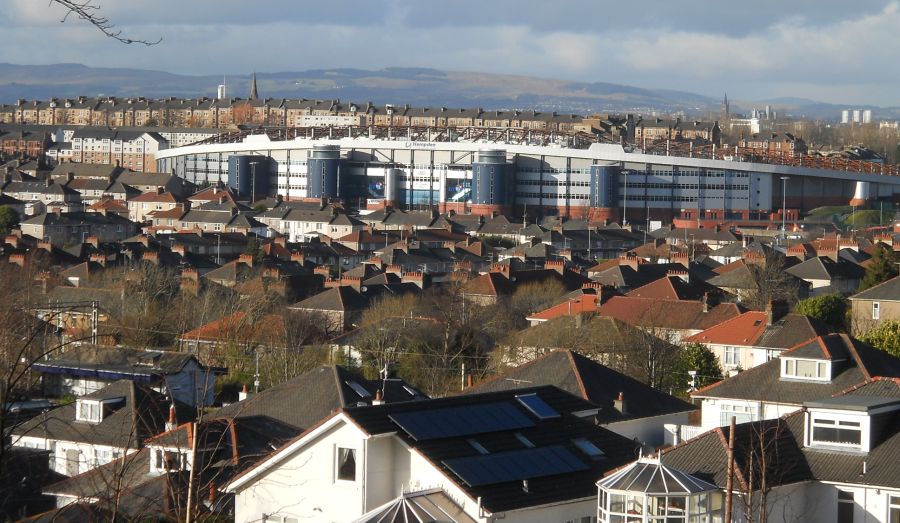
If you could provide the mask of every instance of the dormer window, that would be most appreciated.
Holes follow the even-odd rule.
[[[91,423],[98,423],[102,422],[105,416],[112,412],[122,403],[124,403],[124,398],[110,398],[108,399],[99,400],[79,399],[76,403],[76,420]]]
[[[98,401],[78,400],[76,406],[76,420],[94,423],[99,423],[102,419],[102,412],[101,403]]]
[[[789,379],[825,381],[830,381],[831,377],[831,361],[811,360],[792,358],[783,358],[781,377]]]
[[[811,423],[812,436],[811,441],[812,445],[820,444],[829,446],[833,445],[860,448],[862,443],[862,430],[860,421],[854,421],[842,419],[836,419],[819,415],[813,415]]]
[[[805,444],[811,448],[819,448],[827,450],[842,450],[856,452],[870,452],[873,447],[878,444],[879,438],[885,423],[900,410],[900,399],[875,396],[857,396],[851,394],[804,403],[807,409],[806,419]]]

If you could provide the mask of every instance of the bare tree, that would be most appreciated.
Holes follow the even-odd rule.
[[[129,38],[123,35],[122,31],[117,29],[113,23],[106,17],[102,15],[100,3],[95,0],[49,0],[51,5],[56,4],[61,6],[66,9],[66,13],[61,20],[61,22],[66,22],[70,16],[74,16],[92,25],[106,36],[125,44],[139,44],[150,46],[158,44],[162,41],[161,37],[155,41]]]

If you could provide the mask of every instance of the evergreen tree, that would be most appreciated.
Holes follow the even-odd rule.
[[[898,271],[893,254],[885,247],[880,244],[878,244],[864,276],[860,284],[859,291],[867,289],[890,279],[898,275]]]
[[[879,349],[889,353],[900,358],[900,321],[895,320],[883,321],[879,326],[874,329],[869,331],[861,337],[862,341],[866,342]]]
[[[18,225],[20,219],[18,214],[14,209],[7,205],[0,205],[0,234],[7,235],[10,230]]]
[[[797,304],[795,312],[805,315],[818,320],[826,324],[832,332],[846,332],[846,316],[848,308],[848,302],[840,293],[833,293],[809,298],[802,300]]]
[[[695,388],[701,388],[723,379],[722,371],[718,359],[712,351],[705,345],[698,343],[686,344],[681,352],[681,359],[680,364],[683,370],[684,376],[689,376],[688,371],[696,371],[696,377]],[[691,384],[689,380],[688,387]]]

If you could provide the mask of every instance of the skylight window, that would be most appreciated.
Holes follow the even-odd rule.
[[[550,406],[535,393],[516,395],[516,399],[530,412],[536,417],[541,420],[546,420],[559,418],[560,414]]]
[[[469,445],[481,454],[486,456],[490,452],[481,444],[473,438],[470,438],[466,440]]]
[[[372,397],[370,393],[358,383],[354,381],[347,381],[345,382],[360,398],[367,398]]]
[[[514,433],[514,434],[517,440],[523,444],[526,448],[534,448],[535,446],[533,442],[532,442],[526,437],[522,434],[518,432]]]
[[[579,438],[572,440],[576,447],[588,456],[593,459],[597,459],[605,457],[605,453],[598,447],[596,445],[585,438]]]

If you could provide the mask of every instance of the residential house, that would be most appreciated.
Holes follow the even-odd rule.
[[[700,343],[706,346],[717,356],[724,371],[729,373],[752,368],[765,363],[784,351],[803,341],[827,334],[827,327],[817,320],[800,314],[788,313],[786,305],[782,302],[769,303],[766,311],[748,311],[724,321],[701,332],[684,339],[684,343]]]
[[[718,490],[714,502],[704,505],[709,508],[719,508],[728,483],[729,441],[734,441],[733,507],[731,515],[719,520],[742,522],[753,521],[812,521],[824,523],[870,522],[895,523],[900,517],[900,471],[896,465],[900,449],[900,432],[897,421],[900,414],[900,381],[895,379],[867,382],[833,397],[824,396],[803,402],[803,407],[778,418],[738,424],[732,434],[730,427],[720,427],[661,452],[659,459],[666,468],[678,470],[715,485]],[[599,522],[608,523],[613,520],[601,512]],[[623,499],[632,493],[624,491],[621,498],[607,499]]]
[[[168,148],[168,142],[157,133],[153,132],[112,130],[112,129],[85,128],[74,131],[72,138],[72,156],[74,162],[90,164],[115,164],[125,168],[137,171],[156,168],[156,154],[160,151]]]
[[[212,404],[216,378],[224,369],[204,366],[191,354],[166,351],[133,349],[121,347],[113,348],[102,348],[86,345],[62,352],[49,359],[40,361],[33,365],[33,370],[41,374],[45,393],[57,397],[71,394],[77,396],[91,394],[118,380],[129,380],[148,385],[174,399],[191,406]]]
[[[800,343],[764,364],[742,372],[692,393],[692,398],[701,402],[702,421],[701,426],[703,430],[726,425],[736,416],[738,423],[776,418],[800,409],[805,402],[823,399],[877,377],[900,378],[900,359],[842,334],[832,334],[817,337]]]
[[[653,335],[677,344],[683,340],[730,319],[737,317],[745,311],[739,305],[731,303],[715,303],[713,299],[699,300],[678,300],[627,296],[614,296],[600,305],[597,312],[602,316],[613,318],[641,329]]]
[[[465,389],[462,394],[467,395],[547,385],[552,385],[592,403],[599,409],[593,418],[597,424],[621,435],[639,441],[643,444],[656,446],[663,443],[663,425],[667,423],[686,424],[691,412],[697,410],[693,405],[649,386],[571,350],[556,350],[529,362],[506,369],[495,376]]]
[[[363,312],[368,306],[368,299],[356,289],[350,286],[339,286],[330,288],[294,304],[288,309],[303,311],[314,314],[322,315],[329,326],[329,330],[337,332],[343,332],[358,322]]]
[[[787,268],[785,272],[809,283],[810,288],[809,295],[814,296],[834,293],[849,294],[857,290],[860,282],[865,273],[865,269],[860,265],[842,257],[833,258],[822,256],[816,256],[808,259],[794,266]]]
[[[234,479],[224,489],[233,495],[236,521],[276,518],[316,519],[326,521],[368,521],[392,502],[402,504],[413,492],[434,499],[447,512],[481,523],[502,518],[511,521],[588,521],[596,510],[595,478],[635,456],[636,443],[579,417],[577,413],[593,412],[597,407],[552,386],[475,395],[340,409]],[[296,496],[296,485],[302,485],[308,495]]]
[[[48,242],[55,246],[62,246],[77,243],[82,243],[86,237],[97,237],[101,243],[117,242],[133,236],[137,231],[137,225],[115,213],[69,212],[48,212],[25,220],[20,223],[22,233]]]
[[[179,198],[184,197],[186,189],[183,180],[172,174],[166,173],[125,171],[120,174],[116,181],[135,188],[143,193],[153,193],[157,194],[170,193]]]
[[[179,200],[173,193],[169,192],[160,193],[154,192],[146,192],[127,201],[128,213],[128,218],[135,223],[143,223],[149,219],[149,214],[155,212],[169,211],[179,207]]]
[[[186,421],[193,418],[193,409],[152,389],[145,384],[129,380],[118,380],[90,394],[79,397],[72,403],[47,411],[12,429],[10,437],[13,446],[50,450],[51,469],[66,476],[74,476],[138,451],[143,447],[146,439],[163,431],[171,410],[175,410],[178,418]]]
[[[223,407],[215,412],[214,416],[238,419],[257,417],[268,417],[295,428],[298,434],[312,427],[339,409],[363,405],[423,400],[428,397],[401,379],[369,380],[341,366],[329,365],[316,367],[296,377],[253,394],[246,394],[246,398]]]
[[[851,331],[854,336],[860,336],[888,321],[900,320],[900,277],[895,277],[875,286],[850,296],[850,317]]]

